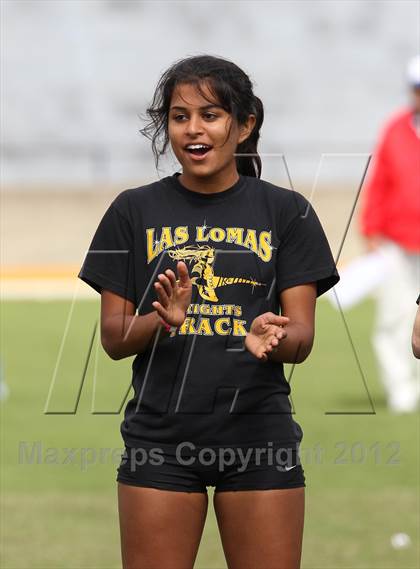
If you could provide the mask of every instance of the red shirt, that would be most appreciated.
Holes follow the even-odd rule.
[[[415,129],[413,120],[414,116],[412,109],[404,109],[392,117],[386,125],[383,131],[371,163],[366,187],[362,196],[361,214],[359,218],[359,224],[361,233],[366,236],[381,235],[397,243],[406,250],[413,252],[420,252],[420,138]]]

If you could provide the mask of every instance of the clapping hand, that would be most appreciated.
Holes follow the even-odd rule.
[[[182,260],[177,263],[177,270],[179,279],[177,280],[175,274],[171,269],[167,269],[164,274],[158,274],[158,282],[153,283],[159,300],[151,303],[162,319],[172,326],[180,326],[185,320],[187,309],[191,301],[192,291],[192,285],[187,266]]]
[[[284,316],[277,315],[271,312],[266,312],[253,320],[249,331],[245,339],[245,347],[255,356],[263,361],[267,361],[269,352],[275,351],[281,340],[287,337],[287,333],[283,326],[289,323],[289,318]]]

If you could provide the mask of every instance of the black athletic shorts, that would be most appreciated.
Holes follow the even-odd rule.
[[[242,490],[261,490],[305,487],[305,478],[299,455],[299,443],[289,444],[270,442],[241,445],[198,446],[191,442],[185,441],[176,445],[145,443],[140,443],[134,447],[126,447],[118,470],[117,481],[128,485],[157,488],[165,490],[207,493],[206,486],[215,486],[215,492]]]

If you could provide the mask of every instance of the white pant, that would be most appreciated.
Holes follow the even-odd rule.
[[[413,410],[420,397],[420,386],[419,361],[414,358],[411,346],[411,340],[414,321],[417,310],[416,300],[420,292],[420,254],[408,252],[395,243],[387,240],[381,247],[383,253],[390,256],[391,262],[391,269],[387,278],[375,289],[374,296],[377,301],[373,336],[372,341],[376,355],[380,377],[386,392],[389,408],[396,411]]]

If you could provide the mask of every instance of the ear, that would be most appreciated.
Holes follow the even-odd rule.
[[[240,134],[238,140],[238,144],[240,144],[246,140],[250,135],[256,123],[256,118],[254,114],[250,114],[248,117],[247,121],[244,125],[240,125],[239,128],[239,132]]]

